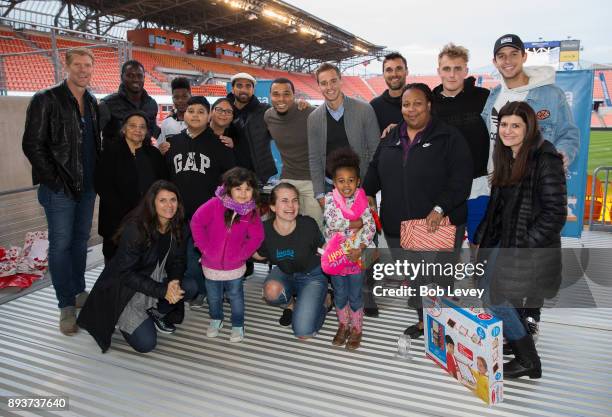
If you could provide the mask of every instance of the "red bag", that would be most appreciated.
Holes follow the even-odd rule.
[[[426,219],[414,219],[401,222],[400,241],[402,248],[415,251],[450,251],[454,249],[456,230],[456,226],[450,224],[448,217],[444,217],[436,232],[432,233],[428,232],[427,227]]]

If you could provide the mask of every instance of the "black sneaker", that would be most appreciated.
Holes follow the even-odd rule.
[[[416,339],[422,337],[424,334],[424,328],[422,329],[419,328],[418,324],[414,324],[405,329],[404,334],[409,336],[412,339]]]
[[[279,324],[284,327],[290,326],[292,323],[292,315],[293,311],[287,308],[283,310],[283,313],[279,320]]]
[[[171,334],[176,331],[176,327],[172,324],[166,321],[164,317],[154,308],[147,309],[147,313],[152,320],[156,328],[159,332],[167,334]]]

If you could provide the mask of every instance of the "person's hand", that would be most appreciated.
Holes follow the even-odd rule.
[[[320,205],[323,210],[325,206],[325,199],[326,198],[322,197],[318,199],[319,205]]]
[[[375,211],[377,211],[377,207],[375,198],[370,196],[367,197],[368,200],[369,208]]]
[[[392,123],[388,125],[383,131],[380,138],[382,139],[386,137],[391,130],[396,126],[398,125],[396,124]]]
[[[363,222],[361,218],[358,218],[360,219],[350,221],[349,224],[349,228],[351,229],[358,230],[362,228],[363,226]]]
[[[222,135],[219,138],[222,143],[227,147],[231,149],[232,148],[234,147],[234,143],[232,138]]]
[[[151,140],[151,145],[157,147],[157,139],[153,137],[151,137],[150,142]]]
[[[352,262],[357,262],[360,258],[362,253],[362,249],[360,248],[351,248],[348,253],[347,256]]]
[[[175,304],[183,298],[184,292],[180,286],[180,282],[177,280],[173,280],[168,283],[165,299],[171,304]]]
[[[170,148],[170,143],[166,141],[159,145],[159,149],[162,155],[165,155]]]
[[[306,100],[302,99],[299,99],[295,102],[297,102],[297,107],[299,111],[301,111],[306,109],[311,106],[310,105]]]
[[[426,219],[427,229],[429,233],[433,233],[437,231],[440,224],[443,218],[443,215],[434,210],[432,210],[429,214]]]

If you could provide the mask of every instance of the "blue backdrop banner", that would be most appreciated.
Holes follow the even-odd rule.
[[[574,120],[580,131],[580,145],[578,155],[568,170],[567,177],[568,205],[568,216],[566,224],[561,235],[568,237],[580,237],[583,227],[585,191],[586,183],[590,130],[593,90],[593,70],[578,70],[576,71],[560,71],[556,73],[556,84],[564,91],[572,112]]]

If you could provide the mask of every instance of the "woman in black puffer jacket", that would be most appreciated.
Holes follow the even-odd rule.
[[[532,335],[528,332],[518,309],[541,307],[545,298],[552,298],[557,294],[561,281],[561,231],[567,218],[567,190],[562,158],[551,143],[542,139],[533,109],[526,102],[510,102],[500,110],[498,132],[493,156],[494,168],[491,196],[485,217],[476,233],[475,242],[480,245],[479,258],[488,260],[487,273],[480,283],[486,290],[485,304],[492,312],[503,320],[505,336],[511,346],[516,358],[504,366],[504,375],[509,378],[525,376],[538,379],[541,375],[541,366]]]

